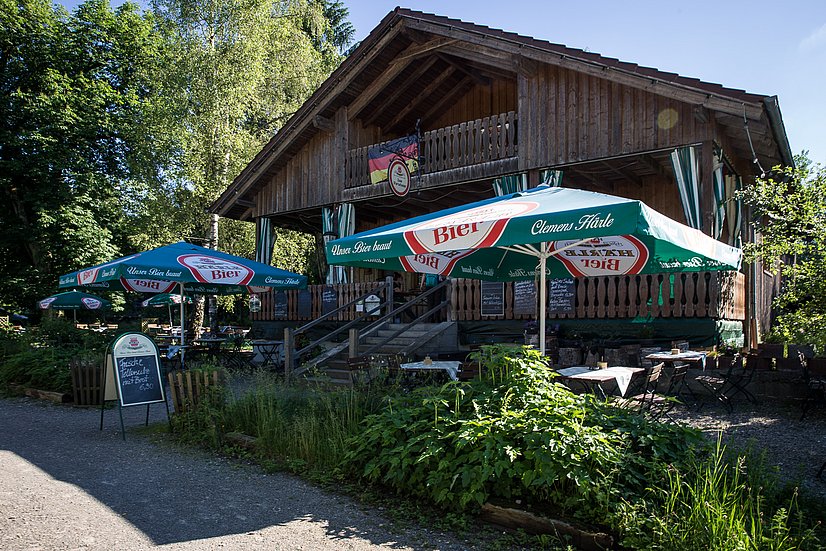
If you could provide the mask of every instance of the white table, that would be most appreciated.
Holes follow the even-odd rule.
[[[418,362],[414,362],[401,364],[400,367],[402,370],[413,371],[427,371],[437,370],[445,371],[452,381],[458,381],[458,372],[462,362],[456,361],[433,361],[429,364],[426,364],[422,361]]]
[[[616,366],[602,369],[596,369],[585,366],[575,366],[557,370],[557,373],[564,378],[583,383],[587,387],[596,386],[605,397],[605,393],[601,385],[608,382],[616,381],[617,387],[623,397],[628,389],[631,380],[634,374],[645,370],[644,368]]]

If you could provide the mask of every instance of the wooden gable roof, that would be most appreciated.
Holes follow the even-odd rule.
[[[412,106],[429,105],[432,114],[475,84],[492,78],[515,77],[517,73],[529,71],[537,64],[547,64],[608,80],[694,105],[699,117],[714,117],[729,137],[729,145],[738,156],[751,159],[753,150],[764,166],[793,163],[776,97],[754,94],[569,47],[455,19],[397,7],[388,14],[298,110],[210,207],[211,211],[226,217],[248,219],[254,204],[256,192],[318,133],[327,130],[341,107],[348,106],[348,118],[379,126],[388,131],[413,128],[422,111]],[[749,136],[743,129],[748,124]]]

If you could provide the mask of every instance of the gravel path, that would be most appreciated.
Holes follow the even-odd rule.
[[[800,487],[802,493],[826,501],[826,473],[820,478],[816,478],[816,474],[826,459],[826,408],[821,407],[811,410],[804,419],[800,421],[801,409],[799,404],[762,399],[756,406],[745,401],[736,402],[733,413],[729,414],[720,406],[712,402],[697,411],[693,408],[681,408],[673,414],[679,421],[701,429],[710,439],[722,434],[724,443],[732,441],[739,447],[752,444],[755,450],[764,451],[767,464],[777,467],[779,475],[784,479]]]
[[[185,450],[156,442],[138,429],[143,423],[146,409],[139,406],[124,409],[126,441],[121,438],[117,409],[106,411],[103,431],[99,430],[100,411],[60,406],[24,398],[0,399],[0,547],[3,551],[60,549],[109,550],[171,549],[176,550],[243,549],[330,549],[363,550],[383,548],[460,550],[474,547],[449,535],[425,528],[397,529],[377,511],[364,510],[350,499],[325,492],[288,474],[265,474],[257,467],[244,465],[195,450]],[[165,411],[161,403],[150,407],[150,422],[165,422]]]

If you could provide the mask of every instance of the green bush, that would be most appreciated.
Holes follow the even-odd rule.
[[[72,391],[70,364],[72,359],[81,357],[101,361],[109,337],[99,333],[76,329],[69,321],[47,318],[37,327],[30,328],[26,333],[18,334],[3,332],[0,336],[0,383],[5,388],[11,383],[49,391],[68,393]]]
[[[440,388],[423,388],[393,401],[387,409],[364,420],[361,432],[352,439],[346,461],[353,474],[369,482],[385,484],[399,492],[426,498],[451,509],[472,509],[491,499],[519,500],[534,507],[550,509],[592,521],[604,521],[611,505],[644,489],[652,480],[665,479],[667,464],[683,462],[693,448],[703,442],[698,432],[677,426],[652,423],[628,411],[619,410],[589,396],[577,395],[554,381],[554,375],[535,351],[498,347],[484,347],[480,359],[490,380],[474,384],[450,383]]]
[[[486,346],[478,356],[488,379],[474,384],[450,383],[439,388],[423,388],[395,399],[382,411],[365,418],[360,431],[352,438],[343,468],[358,479],[431,501],[450,511],[473,510],[486,501],[518,502],[520,507],[576,519],[601,526],[616,534],[624,547],[638,549],[770,549],[817,548],[817,539],[804,525],[794,500],[783,502],[766,490],[773,477],[761,463],[738,456],[724,456],[692,428],[648,421],[643,417],[588,396],[577,395],[553,381],[554,375],[534,350]]]

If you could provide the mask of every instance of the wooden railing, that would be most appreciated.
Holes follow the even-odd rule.
[[[420,143],[420,172],[424,174],[514,157],[517,155],[517,118],[514,110],[506,113],[483,118],[425,132]],[[348,150],[345,166],[345,189],[369,184],[368,149],[382,143]]]
[[[657,318],[678,318],[701,317],[738,320],[745,319],[745,277],[743,273],[721,272],[699,272],[676,274],[652,274],[632,276],[607,276],[574,279],[573,309],[568,313],[548,312],[549,319],[632,318],[638,316],[649,316]],[[481,281],[469,279],[450,279],[447,297],[451,307],[443,313],[447,320],[535,319],[535,314],[514,314],[513,283],[504,283],[504,316],[482,316],[481,311]],[[299,314],[299,291],[286,291],[287,304],[282,316],[276,316],[275,302],[272,292],[261,294],[262,310],[251,315],[255,321],[285,320],[292,321],[307,321],[319,318],[324,310],[322,298],[325,288],[330,291],[330,285],[310,285],[305,293],[303,315]],[[333,285],[336,308],[381,286],[382,282]],[[335,315],[338,321],[350,321],[358,316],[355,304]]]
[[[745,319],[745,277],[743,273],[699,272],[674,274],[652,274],[633,276],[614,276],[579,278],[574,279],[575,296],[573,300],[573,309],[568,313],[548,312],[548,319],[561,319],[632,318],[638,316],[650,316],[656,318],[675,318],[704,317],[739,320]],[[505,283],[504,316],[482,316],[481,311],[481,281],[468,279],[453,279],[450,291],[451,312],[455,320],[535,319],[535,314],[514,314],[513,283]]]
[[[279,291],[271,291],[258,295],[262,302],[261,311],[251,314],[253,321],[287,320],[294,321],[307,321],[314,320],[322,316],[325,310],[323,298],[325,289],[332,287],[336,294],[335,306],[331,306],[331,310],[350,302],[356,298],[380,287],[385,282],[373,282],[346,284],[340,284],[331,286],[323,285],[309,285],[305,291],[294,290],[280,291],[286,294],[286,309],[279,311],[285,315],[278,315],[277,310],[275,296]],[[348,321],[354,319],[357,315],[356,306],[354,305],[336,315],[335,319],[339,321]],[[301,293],[309,293],[309,297],[304,296],[303,300],[309,303],[309,308],[299,306]]]

